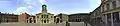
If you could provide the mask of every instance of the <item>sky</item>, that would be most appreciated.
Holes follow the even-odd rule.
[[[0,0],[0,12],[7,13],[20,14],[25,12],[31,15],[34,15],[38,13],[41,13],[41,6],[42,4],[46,4],[47,5],[47,9],[49,13],[56,14],[62,13],[67,14],[81,13],[87,13],[91,12],[99,6],[101,2],[101,0]]]

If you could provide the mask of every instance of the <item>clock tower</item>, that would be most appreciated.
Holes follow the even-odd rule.
[[[42,10],[39,16],[36,17],[37,21],[35,22],[42,24],[53,24],[54,22],[54,14],[48,13],[47,10],[47,5],[43,4],[42,6]]]
[[[47,7],[44,3],[42,6],[42,13],[47,13]]]

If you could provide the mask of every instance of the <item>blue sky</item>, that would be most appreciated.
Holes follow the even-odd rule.
[[[100,5],[100,0],[43,0],[44,2],[45,4],[46,2],[48,12],[54,14],[64,13],[67,14],[80,13],[88,13],[92,11]],[[10,13],[19,14],[25,12],[29,13],[30,14],[36,14],[41,12],[41,8],[42,2],[41,4],[42,0],[0,0],[0,12],[5,12]]]

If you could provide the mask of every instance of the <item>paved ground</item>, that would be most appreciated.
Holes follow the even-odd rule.
[[[0,26],[64,26],[66,25],[61,23],[59,24],[38,24],[32,23],[34,24],[30,23],[11,23],[13,24],[9,23],[3,23],[5,24],[0,24]],[[69,22],[70,24],[70,26],[85,26],[84,22]],[[89,24],[89,26],[90,26],[90,25]]]
[[[1,24],[0,25],[1,26],[65,26],[65,24],[42,24],[30,23],[3,23]]]
[[[69,22],[70,24],[70,26],[85,26],[84,22]],[[90,26],[89,23],[88,26]]]

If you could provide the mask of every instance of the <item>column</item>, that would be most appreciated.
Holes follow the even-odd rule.
[[[105,20],[105,26],[107,26],[107,16],[108,15],[104,14]]]
[[[105,18],[103,14],[100,16],[102,16],[101,19],[102,17],[101,22],[102,20],[102,25],[100,26],[105,26]]]
[[[119,21],[120,19],[120,11],[119,13]]]
[[[38,18],[36,18],[40,16],[36,16],[35,18],[35,22],[38,23],[37,19],[38,21]]]
[[[111,26],[114,26],[113,21],[113,14],[111,12]]]

